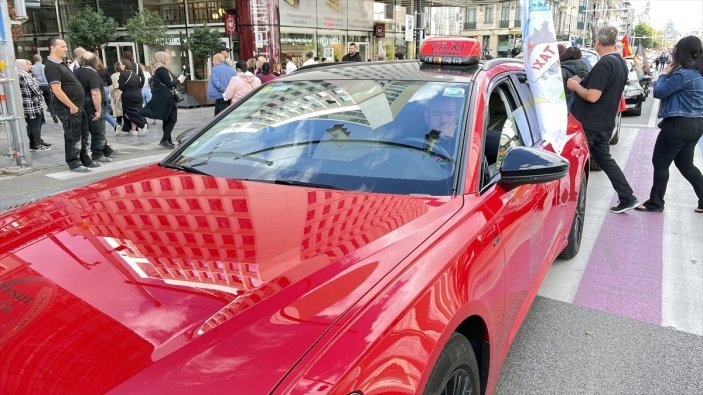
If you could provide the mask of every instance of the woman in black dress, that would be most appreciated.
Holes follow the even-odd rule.
[[[122,131],[134,136],[139,135],[144,135],[146,132],[146,118],[139,113],[143,106],[142,84],[137,74],[133,72],[133,64],[127,60],[121,60],[124,65],[124,69],[120,74],[118,81],[119,89],[123,92],[121,96],[123,115]],[[137,129],[143,129],[139,134]]]
[[[185,76],[181,75],[177,78],[168,68],[170,61],[170,55],[162,50],[154,54],[155,60],[151,86],[152,98],[141,111],[141,114],[148,118],[163,120],[163,134],[159,145],[164,148],[171,149],[175,148],[171,138],[171,134],[177,121],[177,109],[175,100],[171,89],[176,87],[185,80]]]

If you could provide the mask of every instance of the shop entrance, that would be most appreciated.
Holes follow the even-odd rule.
[[[367,42],[355,42],[358,51],[362,60],[362,62],[366,62],[370,57],[369,47],[369,43]],[[347,43],[347,48],[349,44],[350,43]]]
[[[131,51],[135,59],[138,55],[135,50],[135,44],[128,42],[111,42],[102,47],[102,58],[106,67],[111,73],[115,71],[113,66],[122,56],[125,51]]]

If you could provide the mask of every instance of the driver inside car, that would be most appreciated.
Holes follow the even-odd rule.
[[[425,150],[429,152],[436,152],[447,156],[452,157],[453,147],[455,140],[455,136],[458,130],[459,108],[459,101],[454,98],[440,95],[438,95],[428,103],[424,112],[424,119],[427,126],[428,133],[424,135],[425,146]]]

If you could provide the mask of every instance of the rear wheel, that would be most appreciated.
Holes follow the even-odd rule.
[[[638,105],[637,106],[632,112],[632,114],[636,116],[640,116],[642,112],[642,108],[643,106],[642,101],[639,101]]]
[[[473,349],[470,343],[466,337],[456,332],[452,335],[442,351],[435,365],[429,378],[425,389],[424,394],[459,395],[476,395],[480,394],[480,379],[478,367]]]
[[[587,179],[584,174],[581,184],[577,201],[577,204],[571,229],[570,230],[567,241],[567,245],[561,253],[560,252],[559,258],[564,259],[570,259],[576,256],[580,248],[580,244],[583,232],[583,228],[585,219],[586,205]]]

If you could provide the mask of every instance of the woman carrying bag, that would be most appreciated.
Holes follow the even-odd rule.
[[[177,121],[177,109],[173,91],[178,85],[184,81],[186,77],[182,75],[175,77],[168,68],[170,61],[170,57],[166,52],[160,51],[154,54],[155,61],[152,79],[151,88],[152,98],[141,111],[141,114],[148,118],[163,120],[163,134],[159,145],[164,148],[169,149],[175,148],[171,135]]]
[[[133,65],[126,59],[121,61],[124,66],[124,70],[120,74],[118,82],[118,88],[123,92],[121,96],[123,114],[122,131],[134,136],[138,135],[138,129],[146,129],[146,119],[139,113],[143,104],[143,99],[141,90],[142,86],[139,76],[133,70]],[[144,130],[139,134],[144,135],[146,131]]]

